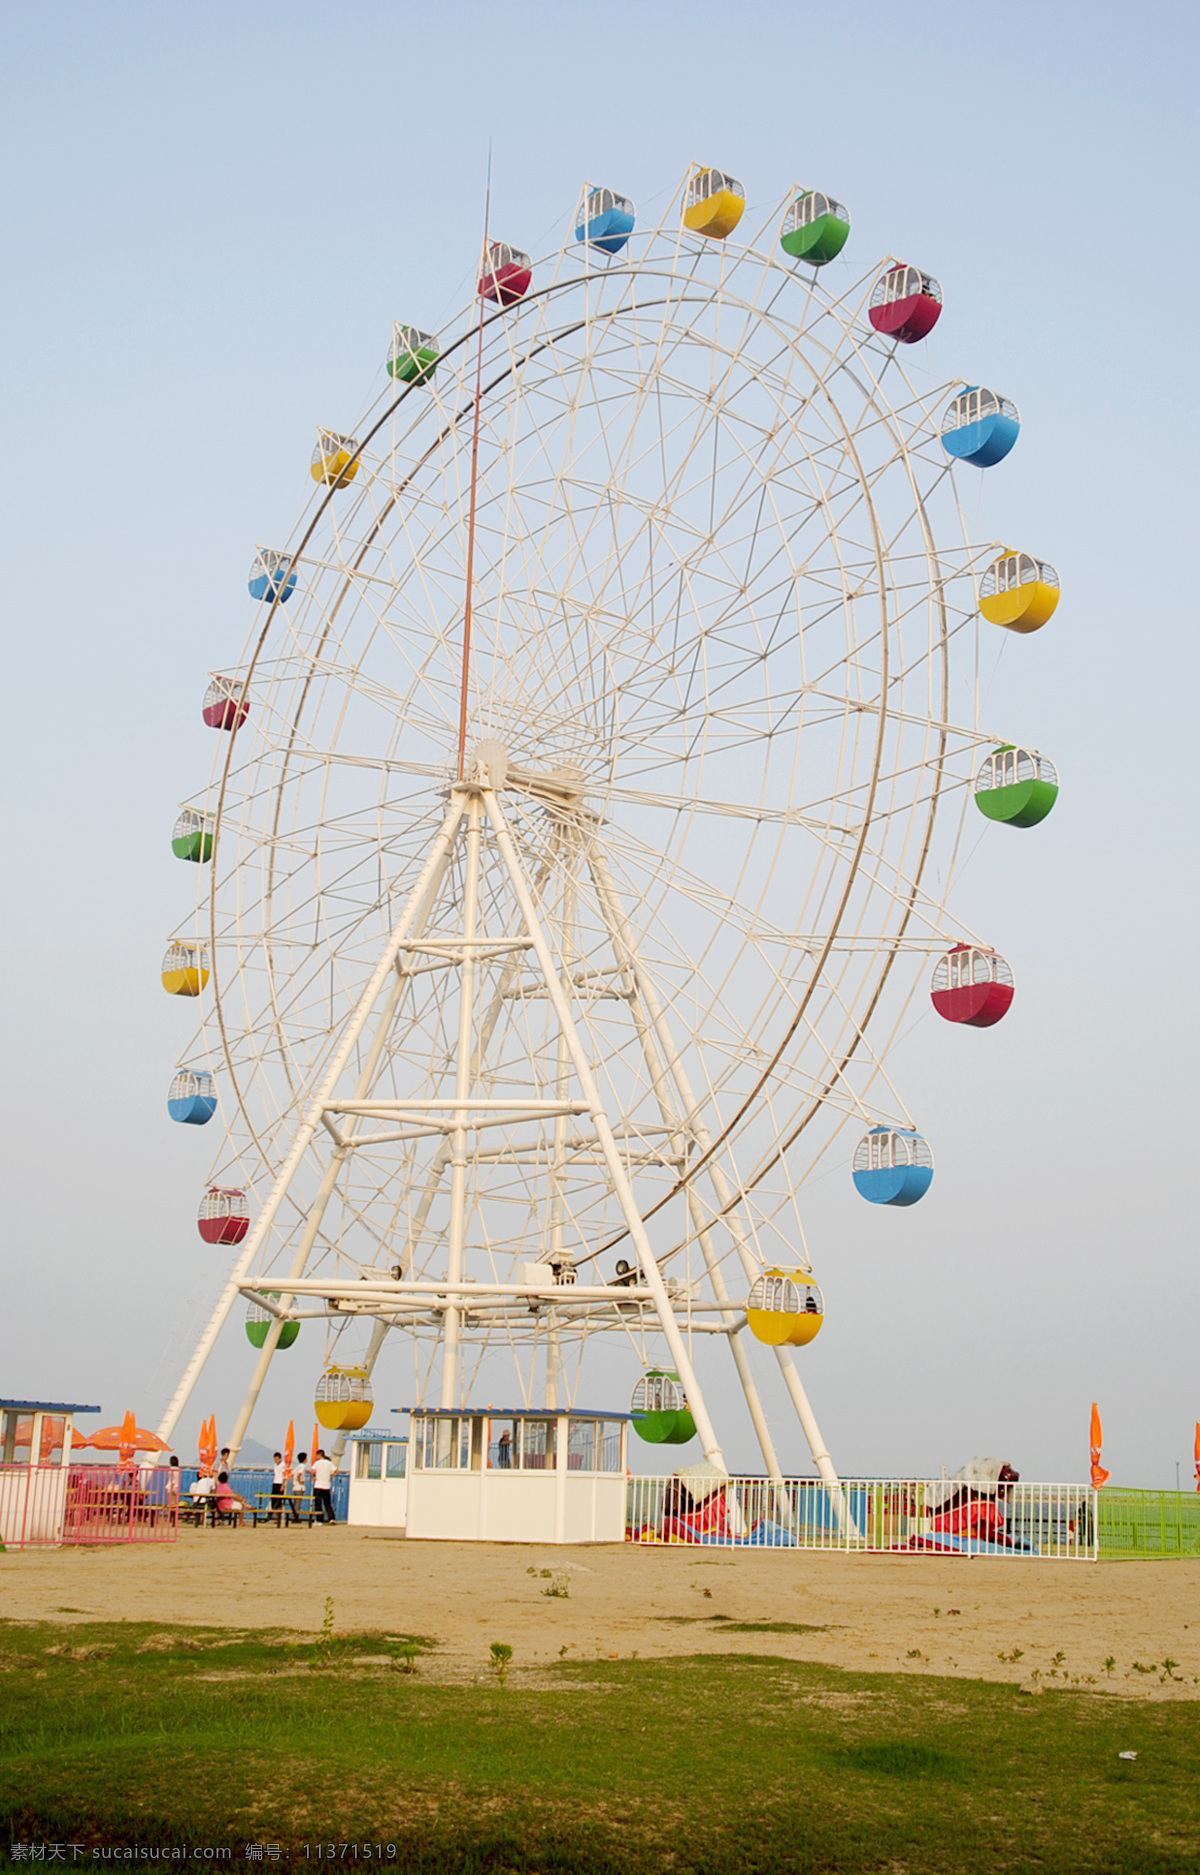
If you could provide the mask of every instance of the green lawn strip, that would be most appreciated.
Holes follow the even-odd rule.
[[[120,1626],[0,1627],[0,1806],[12,1841],[232,1845],[239,1861],[247,1842],[280,1842],[301,1861],[306,1840],[396,1842],[396,1867],[416,1870],[655,1875],[773,1875],[773,1871],[910,1869],[930,1875],[970,1868],[1155,1875],[1200,1869],[1200,1704],[1144,1704],[1064,1692],[1032,1698],[987,1682],[859,1673],[749,1654],[539,1666],[536,1686],[522,1687],[519,1655],[509,1684],[435,1684],[414,1673],[351,1666],[352,1658],[401,1649],[398,1634],[340,1637],[336,1641]]]

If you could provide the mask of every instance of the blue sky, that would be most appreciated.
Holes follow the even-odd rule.
[[[6,1216],[2,1389],[158,1413],[221,1274],[197,1241],[192,1217],[209,1145],[162,1110],[181,1019],[156,982],[163,937],[184,904],[167,837],[177,800],[204,780],[211,751],[197,708],[206,672],[237,656],[251,616],[244,581],[253,541],[285,536],[303,502],[315,423],[351,421],[374,392],[394,316],[438,327],[469,295],[491,139],[494,227],[537,253],[561,240],[583,175],[609,180],[653,214],[693,157],[729,168],[764,202],[798,179],[829,189],[852,207],[855,269],[891,250],[934,270],[946,290],[939,359],[1016,397],[1025,423],[1018,453],[979,496],[979,532],[1027,541],[1059,566],[1065,594],[1052,626],[1002,661],[994,700],[1063,770],[1060,806],[1036,835],[988,839],[970,862],[954,902],[1019,965],[1019,1002],[1003,1027],[950,1052],[927,1021],[902,1044],[894,1069],[939,1150],[939,1178],[923,1206],[899,1218],[814,1197],[811,1226],[832,1241],[831,1323],[806,1363],[826,1437],[847,1471],[926,1468],[1001,1449],[1028,1476],[1079,1476],[1091,1398],[1101,1399],[1113,1473],[1127,1482],[1173,1484],[1200,1410],[1195,1207],[1196,646],[1190,348],[1197,296],[1194,226],[1196,15],[1192,7],[779,5],[354,5],[268,4],[8,8],[4,70],[4,607],[6,638],[4,971]],[[247,1348],[232,1333],[195,1408],[231,1418]],[[307,1412],[312,1362],[272,1380],[258,1437]],[[737,1415],[729,1455],[752,1458]]]

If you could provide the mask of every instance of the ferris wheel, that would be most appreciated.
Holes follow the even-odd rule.
[[[418,1397],[458,1407],[502,1365],[526,1404],[570,1405],[597,1335],[629,1345],[639,1429],[725,1462],[692,1357],[702,1335],[726,1341],[771,1476],[782,1468],[755,1379],[759,1359],[776,1360],[820,1473],[836,1477],[796,1361],[826,1309],[801,1217],[805,1180],[848,1157],[847,1202],[916,1203],[934,1177],[930,1149],[886,1071],[889,1042],[923,982],[948,1021],[988,1027],[1012,1002],[1013,974],[998,952],[951,920],[944,897],[968,815],[1030,827],[1052,808],[1058,779],[1048,759],[979,721],[979,670],[1003,630],[1036,630],[1058,602],[1057,574],[1029,552],[969,539],[958,482],[1012,450],[1020,420],[1008,397],[910,363],[943,310],[938,281],[894,257],[828,285],[850,218],[833,198],[793,187],[747,231],[745,190],[724,172],[694,166],[660,225],[642,231],[626,196],[587,185],[562,248],[541,260],[487,238],[473,304],[448,334],[396,324],[383,388],[351,431],[320,429],[311,465],[313,492],[289,543],[257,551],[248,586],[258,608],[239,667],[213,675],[203,712],[217,736],[209,786],[183,807],[172,847],[197,867],[197,898],[164,959],[164,986],[199,1000],[202,1018],[170,1091],[174,1120],[224,1126],[198,1217],[204,1238],[237,1256],[161,1426],[169,1436],[224,1323],[245,1305],[252,1356],[235,1449],[277,1350],[320,1341],[322,1423],[343,1430],[367,1423],[372,1368],[389,1333],[411,1339]]]

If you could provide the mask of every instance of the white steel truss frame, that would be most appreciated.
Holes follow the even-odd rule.
[[[272,1318],[232,1440],[241,1441],[286,1321],[303,1301],[332,1296],[342,1317],[373,1312],[368,1369],[393,1323],[435,1330],[443,1347],[443,1404],[462,1380],[462,1335],[471,1316],[514,1321],[523,1296],[545,1303],[546,1399],[557,1402],[564,1337],[576,1322],[651,1317],[727,1336],[769,1475],[781,1475],[728,1281],[760,1273],[764,1218],[788,1241],[799,1226],[789,1151],[815,1117],[912,1124],[867,1027],[897,1031],[909,998],[880,1005],[894,964],[969,933],[949,920],[944,901],[978,750],[1009,738],[981,728],[974,583],[996,547],[970,544],[938,434],[940,410],[957,383],[918,386],[862,318],[876,267],[841,296],[769,254],[694,241],[667,219],[613,263],[568,246],[520,308],[470,320],[420,394],[393,386],[368,416],[353,489],[320,491],[289,549],[303,580],[288,614],[273,599],[241,671],[257,715],[223,740],[211,797],[214,855],[199,907],[214,970],[209,1059],[231,1092],[242,1181],[267,1180],[267,1194],[162,1424],[171,1429],[238,1294],[254,1294]],[[501,1160],[546,1172],[550,1253],[562,1254],[571,1224],[565,1167],[587,1163],[618,1202],[618,1240],[628,1237],[644,1278],[613,1305],[595,1283],[553,1293],[511,1283],[463,1284],[471,1168]],[[464,436],[482,415],[484,440],[472,733],[517,738],[502,781],[451,791],[440,828],[425,831],[429,797],[445,786],[461,608]],[[397,1013],[415,984],[450,974],[459,982],[453,1094],[378,1095]],[[542,903],[557,858],[521,853],[498,789],[549,810],[617,961],[604,988],[562,941],[571,909]],[[477,1090],[505,1004],[542,1000],[557,1018],[557,1077],[518,1107]],[[627,1009],[657,1125],[599,1090],[598,1022],[581,1014],[584,991]],[[430,1140],[437,1148],[403,1220],[382,1172],[371,1204],[343,1198],[352,1168]],[[488,839],[532,922],[497,939],[477,936],[480,842]],[[661,915],[675,903],[708,932],[701,950],[646,954],[647,921],[625,909],[644,878]],[[333,1198],[383,1249],[402,1236],[406,1297],[343,1249]],[[541,715],[589,749],[582,781],[526,750]],[[779,919],[769,879],[803,837],[818,855],[794,913]],[[411,1274],[447,1182],[450,1224],[440,1291]],[[777,1351],[783,1378],[822,1476],[835,1475],[789,1351]],[[738,830],[740,853],[726,877],[696,863],[699,825]],[[928,863],[939,801],[958,790],[959,830],[935,891]],[[801,743],[841,742],[826,768],[780,776],[772,751]],[[696,1246],[712,1302],[672,1292],[661,1269]],[[467,885],[453,940],[425,928],[453,868]],[[741,1027],[727,989],[749,953],[767,987]],[[675,1242],[648,1255],[650,1219],[678,1194],[687,1226]],[[973,709],[951,694],[950,653],[974,644]],[[639,1210],[632,1175],[658,1166],[672,1187]],[[332,1149],[314,1194],[296,1183],[318,1137]],[[931,515],[948,499],[960,544],[937,544]],[[477,410],[469,340],[484,338],[487,377]],[[523,1161],[506,1131],[518,1115],[539,1127]],[[623,816],[623,884],[601,825]],[[505,959],[490,1005],[477,1013],[473,985]],[[758,790],[738,779],[744,754],[766,761]],[[361,708],[385,728],[375,740],[349,733]],[[565,1097],[583,1062],[593,1076],[590,1098]],[[641,664],[615,673],[632,638]],[[405,879],[405,904],[392,906],[390,879]],[[378,863],[373,904],[362,856]]]

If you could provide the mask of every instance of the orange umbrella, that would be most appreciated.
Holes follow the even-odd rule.
[[[284,1452],[284,1465],[285,1475],[289,1480],[292,1476],[295,1445],[295,1439],[294,1420],[289,1420],[285,1441]]]
[[[1200,1494],[1200,1420],[1196,1424],[1196,1432],[1194,1448],[1196,1476],[1197,1480],[1196,1489]]]
[[[199,1468],[202,1475],[211,1475],[215,1468],[218,1448],[214,1414],[202,1422],[198,1446]]]
[[[1100,1463],[1102,1440],[1102,1427],[1097,1403],[1092,1402],[1090,1433],[1091,1480],[1093,1487],[1100,1488],[1108,1481],[1110,1474]]]
[[[122,1462],[130,1462],[137,1452],[167,1451],[170,1447],[157,1434],[137,1426],[132,1411],[127,1411],[120,1426],[103,1427],[85,1438],[73,1431],[72,1448],[86,1446],[99,1450],[117,1450]]]

